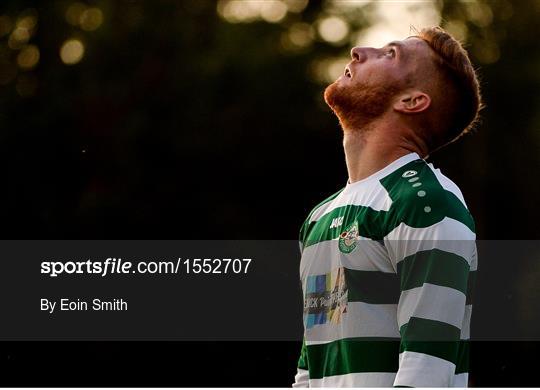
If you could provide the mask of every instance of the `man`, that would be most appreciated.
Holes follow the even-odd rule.
[[[344,133],[343,142],[349,179],[346,187],[315,207],[302,227],[300,237],[302,252],[300,270],[304,299],[304,338],[294,387],[376,387],[466,387],[468,379],[468,344],[471,309],[470,294],[477,266],[474,223],[459,188],[423,158],[467,132],[476,120],[482,104],[477,77],[466,52],[458,42],[439,27],[422,29],[416,36],[388,44],[382,48],[354,47],[351,52],[352,60],[341,77],[325,90],[325,99],[338,118]]]

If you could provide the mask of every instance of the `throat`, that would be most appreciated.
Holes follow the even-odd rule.
[[[344,132],[343,144],[348,174],[350,183],[352,183],[365,179],[388,165],[399,158],[412,152],[418,152],[406,147],[402,147],[396,142],[391,134],[383,134],[383,137],[377,130],[372,131],[352,132]]]

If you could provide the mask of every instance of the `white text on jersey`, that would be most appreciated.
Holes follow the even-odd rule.
[[[332,221],[331,226],[330,224],[330,229],[335,228],[336,228],[342,225],[344,217],[342,215],[341,217],[335,218]]]

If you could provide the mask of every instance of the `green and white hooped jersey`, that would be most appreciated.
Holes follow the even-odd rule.
[[[386,387],[399,386],[422,387],[466,387],[468,379],[468,346],[471,312],[471,294],[477,267],[474,222],[456,185],[414,152],[400,158],[366,179],[350,184],[317,206],[310,214],[301,229],[300,237],[302,254],[300,271],[304,300],[304,340],[293,387]]]

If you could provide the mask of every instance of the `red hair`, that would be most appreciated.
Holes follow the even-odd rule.
[[[475,125],[479,118],[479,113],[483,106],[479,83],[477,74],[470,60],[467,52],[460,43],[440,27],[429,27],[421,30],[416,36],[428,44],[434,53],[434,62],[440,78],[441,86],[439,104],[435,104],[434,110],[437,117],[436,126],[427,127],[435,127],[436,131],[428,131],[425,138],[427,145],[431,152],[455,140],[470,131]]]

